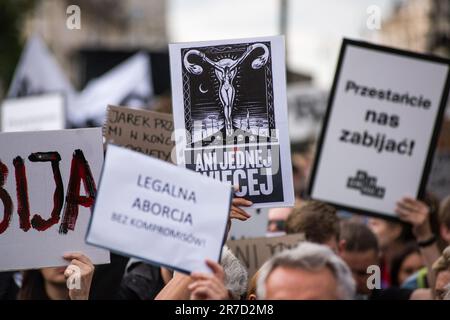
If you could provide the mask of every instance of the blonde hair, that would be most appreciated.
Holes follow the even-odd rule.
[[[448,246],[443,252],[441,256],[435,261],[432,267],[437,276],[437,274],[443,271],[450,271],[450,246]]]

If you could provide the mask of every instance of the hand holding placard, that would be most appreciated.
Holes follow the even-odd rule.
[[[225,275],[223,267],[218,263],[210,260],[206,260],[206,265],[210,268],[213,273],[212,274],[208,274],[197,272],[193,272],[191,275],[191,279],[194,281],[187,287],[191,292],[190,300],[228,300],[230,297],[229,293],[224,283],[225,279]]]
[[[69,291],[69,296],[71,300],[88,300],[89,298],[90,289],[95,268],[91,261],[88,257],[81,253],[73,252],[75,253],[68,253],[64,255],[64,260],[70,261],[70,265],[65,269],[64,275],[67,280],[67,284]]]

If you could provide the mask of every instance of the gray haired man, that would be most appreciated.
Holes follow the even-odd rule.
[[[342,300],[352,299],[355,294],[355,283],[350,270],[343,260],[339,257],[327,246],[307,242],[303,242],[293,249],[284,251],[276,255],[263,265],[258,278],[257,289],[257,299],[315,300]]]

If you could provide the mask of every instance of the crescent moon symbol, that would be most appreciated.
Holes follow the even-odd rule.
[[[204,94],[205,93],[209,92],[207,91],[209,90],[206,90],[202,89],[202,85],[204,84],[200,84],[199,87],[199,91]]]

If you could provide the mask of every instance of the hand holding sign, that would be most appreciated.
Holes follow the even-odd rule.
[[[429,217],[430,217],[430,209],[427,204],[419,200],[410,197],[406,197],[397,202],[396,212],[398,216],[402,221],[412,224],[413,228],[413,232],[415,236],[418,241],[422,241],[430,238],[433,234],[431,228]]]
[[[230,299],[229,293],[224,284],[225,278],[225,274],[222,266],[214,261],[207,259],[205,264],[212,270],[213,274],[209,274],[194,272],[191,274],[191,278],[195,281],[189,285],[188,288],[191,292],[190,300],[226,300]]]
[[[230,213],[230,219],[237,219],[243,221],[245,221],[251,217],[246,211],[239,207],[248,207],[252,206],[252,202],[243,198],[239,198],[235,195],[232,201],[232,205]],[[238,193],[239,189],[237,186],[234,186],[234,191]]]
[[[64,260],[70,261],[70,265],[65,269],[64,275],[67,279],[67,284],[69,291],[69,296],[71,300],[88,300],[92,280],[94,271],[94,266],[91,261],[88,257],[81,253],[69,253],[64,255]]]

